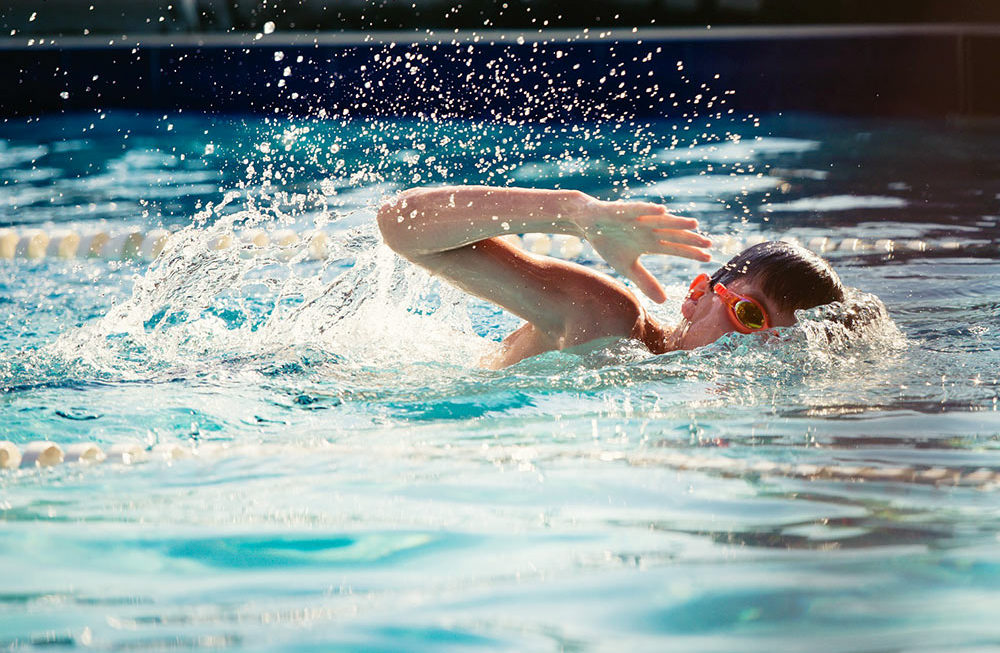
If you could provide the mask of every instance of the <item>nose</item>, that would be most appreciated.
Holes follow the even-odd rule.
[[[693,319],[697,300],[690,295],[682,302],[681,311],[683,318],[690,322]]]

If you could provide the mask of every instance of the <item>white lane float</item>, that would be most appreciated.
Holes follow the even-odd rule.
[[[144,234],[138,230],[132,230],[109,234],[102,251],[108,252],[102,257],[112,259],[132,259],[137,257],[141,250],[142,243],[144,239]]]
[[[270,244],[271,240],[267,233],[263,230],[255,229],[245,232],[244,233],[244,241],[258,248],[265,248]]]
[[[163,250],[169,236],[169,232],[164,229],[154,229],[147,233],[141,244],[139,251],[139,258],[145,261],[151,261],[157,258]]]
[[[150,458],[157,458],[165,460],[171,460],[191,457],[193,454],[192,450],[184,446],[173,443],[159,443],[152,448]]]
[[[0,229],[0,258],[11,259],[15,257],[17,245],[21,237],[13,230],[9,229]]]
[[[48,441],[35,441],[27,444],[22,453],[21,462],[20,467],[47,467],[61,464],[64,460],[64,453],[62,449],[58,444]]]
[[[77,254],[78,257],[91,258],[98,258],[104,256],[105,252],[105,246],[111,238],[106,231],[99,230],[97,231],[91,231],[81,236],[79,247]]]
[[[19,258],[32,259],[42,258],[46,255],[46,251],[50,238],[46,233],[39,229],[33,229],[24,232],[21,234],[15,249],[15,256]]]
[[[127,442],[114,444],[105,451],[98,444],[91,442],[79,442],[63,445],[48,441],[35,441],[19,446],[9,441],[0,441],[0,469],[53,467],[62,464],[98,464],[103,462],[129,465],[155,458],[165,460],[181,459],[193,455],[192,450],[179,444],[161,443],[149,450],[142,444],[137,442]]]
[[[859,251],[863,251],[868,248],[864,242],[857,238],[846,238],[840,242],[838,249],[841,251],[847,251],[852,252]]]
[[[307,234],[305,239],[307,243],[308,252],[310,260],[324,260],[328,257],[329,251],[329,239],[326,233],[321,230],[316,230]]]
[[[77,254],[80,244],[80,235],[70,230],[61,230],[53,233],[50,238],[46,251],[46,256],[52,258],[74,258]]]
[[[832,249],[831,244],[832,242],[830,238],[825,236],[821,237],[815,237],[809,240],[807,244],[807,248],[817,253],[824,253]]]
[[[20,467],[22,456],[20,450],[12,443],[8,441],[0,441],[0,469],[15,468]]]
[[[80,442],[68,445],[65,450],[64,457],[64,462],[70,463],[74,462],[83,463],[98,463],[104,461],[106,457],[105,453],[96,444],[89,442]]]
[[[577,258],[583,253],[584,245],[583,241],[575,236],[558,234],[552,236],[552,247],[549,254],[565,259],[573,259]]]
[[[106,456],[106,461],[128,465],[143,461],[148,458],[146,450],[142,445],[132,442],[126,442],[113,444],[108,450]]]
[[[552,240],[548,234],[536,233],[529,233],[522,236],[522,247],[526,250],[532,253],[542,255],[547,255],[551,254],[552,248]]]

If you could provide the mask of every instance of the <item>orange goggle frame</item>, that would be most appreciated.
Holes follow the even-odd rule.
[[[688,295],[691,299],[696,300],[703,296],[705,291],[696,289],[703,284],[727,305],[730,317],[737,330],[742,333],[749,333],[760,330],[770,328],[770,322],[767,312],[759,302],[751,297],[738,294],[728,289],[721,283],[711,284],[709,276],[703,272],[695,278],[690,286]]]

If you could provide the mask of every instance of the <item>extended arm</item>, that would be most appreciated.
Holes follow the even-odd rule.
[[[470,292],[495,303],[524,318],[554,338],[568,343],[608,335],[628,335],[639,304],[626,288],[609,277],[579,265],[546,257],[534,256],[495,237],[501,235],[533,232],[569,234],[585,238],[614,269],[634,280],[649,297],[661,302],[666,298],[661,286],[637,260],[644,253],[670,254],[706,261],[708,240],[692,231],[697,221],[670,215],[661,205],[639,202],[603,202],[576,191],[461,186],[408,190],[382,206],[377,217],[386,243],[400,254]]]
[[[593,199],[578,191],[546,190],[468,186],[410,189],[383,206],[379,214],[379,224],[387,244],[402,255],[416,262],[421,257],[454,249],[500,235],[527,233],[549,233],[583,235],[575,221],[582,216]]]

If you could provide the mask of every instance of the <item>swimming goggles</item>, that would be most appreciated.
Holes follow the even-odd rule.
[[[747,333],[771,327],[767,312],[761,304],[753,298],[735,293],[727,288],[721,283],[711,284],[709,276],[703,272],[694,279],[689,289],[688,295],[691,299],[696,300],[703,296],[707,290],[713,292],[728,308],[728,312],[737,330],[742,333]]]

